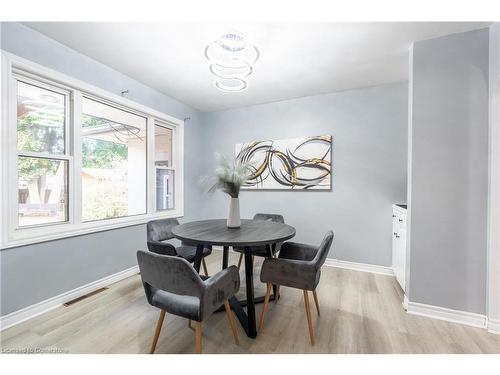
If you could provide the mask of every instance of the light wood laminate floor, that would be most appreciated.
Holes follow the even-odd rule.
[[[270,304],[263,330],[256,339],[248,338],[238,323],[240,346],[235,345],[227,318],[223,312],[215,314],[203,324],[203,353],[500,353],[500,336],[489,333],[485,330],[407,314],[401,306],[401,292],[393,277],[329,267],[324,267],[317,291],[321,308],[321,316],[312,308],[313,323],[316,339],[315,347],[310,345],[309,340],[302,291],[281,287],[281,298],[277,304]],[[147,304],[139,274],[109,286],[108,290],[83,300],[69,307],[60,307],[48,313],[1,332],[1,348],[57,348],[73,353],[148,353],[160,311]],[[167,314],[155,353],[194,353],[195,330],[188,328],[187,320]],[[212,275],[221,268],[222,252],[215,251],[207,260],[209,271]],[[256,258],[255,281],[256,295],[264,295],[265,287],[258,279],[262,259]],[[236,264],[238,255],[230,251],[230,264]],[[261,304],[256,306],[258,317],[262,308]]]

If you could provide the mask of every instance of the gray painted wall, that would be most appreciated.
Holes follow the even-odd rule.
[[[0,314],[4,315],[136,265],[135,251],[145,247],[145,225],[115,230],[5,250],[0,251],[1,291]],[[203,204],[200,186],[190,182],[198,180],[201,166],[198,160],[202,139],[202,114],[193,109],[59,43],[23,25],[16,23],[1,23],[1,48],[4,50],[117,94],[126,89],[130,91],[128,98],[142,104],[181,119],[191,117],[185,126],[185,219],[190,220],[202,217],[199,207]]]
[[[327,192],[315,191],[243,191],[240,198],[242,217],[251,218],[255,212],[274,212],[283,214],[287,222],[297,228],[296,240],[318,245],[327,229],[333,229],[335,233],[334,245],[329,257],[350,261],[389,266],[391,262],[391,203],[406,202],[407,129],[407,83],[388,85],[303,98],[207,114],[206,125],[210,130],[206,150],[209,159],[215,151],[233,156],[235,143],[261,139],[278,139],[327,134],[333,135],[333,190]],[[207,214],[212,217],[226,217],[229,199],[222,193],[217,193],[207,201]]]
[[[412,151],[411,186],[411,203],[410,278],[409,301],[418,302],[481,314],[485,314],[486,274],[486,254],[488,151],[488,29],[478,30],[415,43],[413,53],[413,94],[411,147]]]

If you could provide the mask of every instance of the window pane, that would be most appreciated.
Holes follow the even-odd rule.
[[[147,168],[146,159],[146,119],[142,117],[120,109],[84,97],[82,104],[82,195],[83,221],[91,221],[146,213],[146,172]]]
[[[53,154],[64,154],[65,150],[64,140],[65,136],[65,96],[61,94],[19,81],[17,81],[17,146],[19,151],[40,152],[45,152]]]
[[[156,206],[157,210],[163,210],[174,209],[174,171],[169,169],[156,168]]]
[[[159,166],[172,167],[172,130],[163,126],[155,125],[155,165]]]
[[[156,177],[156,207],[157,211],[162,210],[174,209],[174,171],[166,168],[172,168],[172,129],[159,125],[155,125],[155,155]]]
[[[41,158],[25,157],[18,157],[18,221],[20,227],[25,226],[60,222],[68,221],[68,193],[67,189],[68,161]]]

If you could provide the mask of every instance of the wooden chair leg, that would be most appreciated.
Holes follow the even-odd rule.
[[[319,301],[317,295],[316,290],[314,290],[313,293],[314,300],[318,315],[319,316],[320,316],[320,312]]]
[[[225,300],[224,303],[225,311],[231,327],[234,338],[236,344],[239,345],[239,339],[235,320],[234,319],[228,300]]]
[[[209,276],[207,266],[205,260],[205,258],[202,258],[202,265],[204,270],[205,276],[209,277],[207,276]]]
[[[314,345],[314,336],[312,324],[312,320],[309,303],[308,294],[307,290],[303,290],[305,307],[308,324],[309,333],[310,337],[311,344]]]
[[[161,310],[160,312],[160,316],[158,321],[157,324],[153,340],[152,345],[150,350],[150,354],[153,354],[155,350],[157,343],[161,330],[164,319],[166,312],[165,310]]]
[[[238,270],[240,270],[241,265],[243,258],[243,253],[240,253],[240,254],[237,266]]]
[[[201,354],[202,352],[202,331],[201,322],[196,321],[195,324],[195,346],[196,354]]]
[[[263,307],[260,318],[259,325],[259,332],[261,332],[263,328],[263,325],[266,313],[268,308],[271,290],[272,288],[272,284],[268,283],[267,284],[266,293]]]
[[[192,326],[192,323],[190,318],[188,321],[188,326],[191,330]]]
[[[280,284],[276,285],[276,295],[274,296],[275,298],[275,303],[276,305],[280,297],[280,285],[278,285]]]

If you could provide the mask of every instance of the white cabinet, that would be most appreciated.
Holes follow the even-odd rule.
[[[407,221],[407,209],[398,205],[393,205],[393,209],[392,220],[393,224],[392,239],[392,266],[395,276],[401,287],[405,292],[405,277],[406,273],[405,269],[406,265],[406,243]]]

